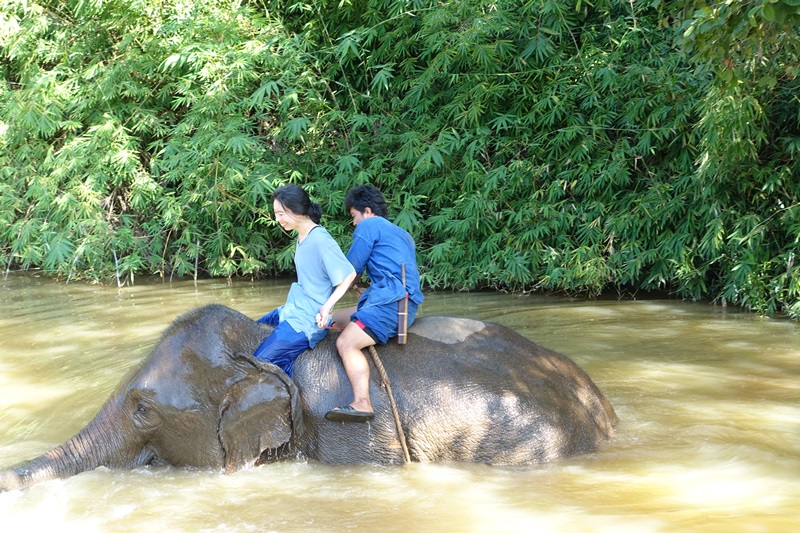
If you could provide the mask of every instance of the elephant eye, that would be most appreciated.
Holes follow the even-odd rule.
[[[147,408],[144,404],[140,403],[139,402],[136,409],[137,413],[139,413],[143,414],[147,412]]]

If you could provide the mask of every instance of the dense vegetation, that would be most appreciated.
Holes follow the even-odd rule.
[[[270,192],[289,181],[305,185],[327,213],[325,224],[346,248],[351,230],[341,202],[347,189],[362,182],[379,186],[391,201],[392,219],[415,235],[427,288],[577,291],[664,289],[682,297],[715,299],[764,312],[800,316],[800,0],[754,0],[747,2],[572,0],[465,0],[453,3],[422,0],[159,0],[0,0],[0,262],[5,270],[38,268],[65,278],[133,280],[135,274],[238,276],[271,276],[291,269],[292,241],[271,221]]]

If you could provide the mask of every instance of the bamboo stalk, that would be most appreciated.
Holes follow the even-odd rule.
[[[114,258],[115,264],[115,270],[118,287],[119,288],[123,287],[120,279],[118,258],[115,250],[111,250]]]
[[[199,239],[197,239],[196,242],[196,252],[194,270],[194,282],[196,286],[197,278],[198,267],[199,257]]]

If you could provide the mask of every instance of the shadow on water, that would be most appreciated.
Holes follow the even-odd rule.
[[[765,319],[735,310],[670,300],[587,301],[531,295],[430,293],[419,314],[443,314],[484,319],[506,324],[538,343],[568,355],[581,365],[610,399],[621,419],[615,439],[597,453],[550,464],[511,468],[458,464],[414,464],[403,467],[356,466],[336,467],[304,462],[278,463],[231,475],[170,469],[96,470],[67,480],[44,483],[24,492],[0,493],[4,530],[50,528],[60,531],[377,531],[788,531],[800,530],[800,328],[795,322]],[[66,285],[44,278],[11,274],[0,285],[0,467],[33,457],[70,437],[91,418],[129,368],[142,359],[167,325],[184,310],[208,303],[223,303],[256,319],[284,301],[289,282],[202,281],[165,284],[154,281],[120,289],[72,283]]]

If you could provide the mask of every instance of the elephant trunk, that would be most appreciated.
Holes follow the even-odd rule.
[[[3,472],[0,478],[0,490],[25,489],[40,482],[61,478],[66,478],[82,472],[93,469],[101,465],[101,460],[96,452],[89,450],[96,450],[96,446],[89,446],[88,439],[84,430],[63,444],[28,462],[14,469]]]
[[[25,489],[41,482],[56,479],[62,479],[103,466],[111,468],[124,466],[131,467],[146,461],[140,447],[136,451],[136,444],[119,437],[124,434],[120,425],[121,395],[116,395],[106,403],[94,419],[77,434],[64,443],[36,458],[15,468],[0,472],[0,492],[8,490]]]

